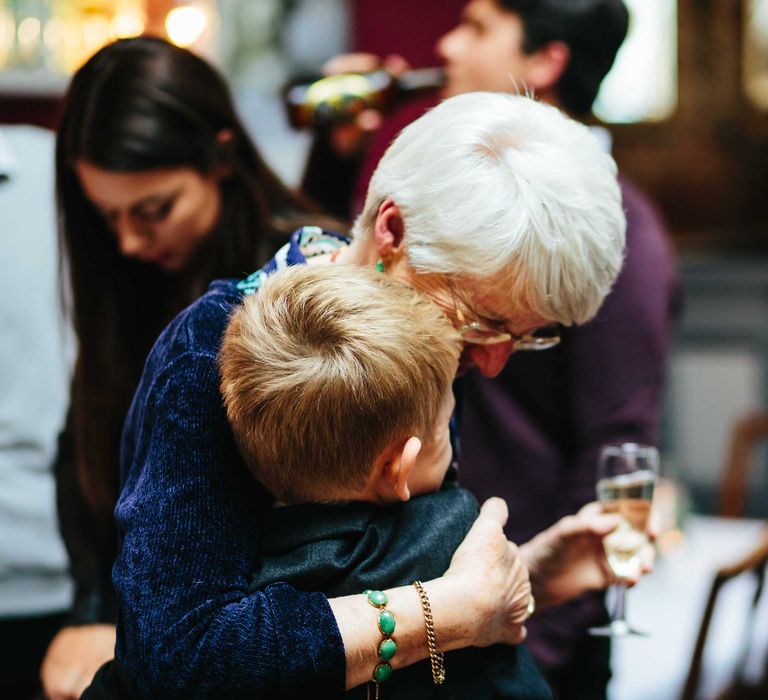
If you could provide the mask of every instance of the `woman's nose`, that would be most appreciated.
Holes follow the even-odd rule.
[[[115,229],[118,240],[118,246],[122,255],[129,257],[134,257],[143,251],[147,245],[147,236],[134,225],[127,216],[122,216],[115,225]]]
[[[486,345],[476,345],[469,347],[469,354],[474,364],[483,375],[487,377],[495,377],[501,372],[513,350],[513,344],[510,340],[509,342]]]

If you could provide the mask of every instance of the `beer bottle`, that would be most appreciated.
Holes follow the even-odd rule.
[[[320,128],[353,120],[358,114],[367,109],[373,109],[384,112],[392,108],[395,104],[408,96],[438,88],[445,83],[445,73],[441,67],[408,70],[396,77],[384,69],[361,73],[340,73],[309,81],[293,81],[282,91],[290,124],[297,129],[311,126]]]

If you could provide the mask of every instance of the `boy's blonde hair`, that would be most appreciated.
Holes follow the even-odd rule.
[[[230,424],[243,456],[256,477],[279,501],[292,502],[335,500],[340,489],[362,489],[375,460],[390,443],[414,435],[427,437],[435,426],[441,405],[454,377],[461,348],[460,337],[442,311],[425,296],[371,269],[339,264],[291,267],[268,276],[259,290],[232,314],[220,352],[221,388]]]

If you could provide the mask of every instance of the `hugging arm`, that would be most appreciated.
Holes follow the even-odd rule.
[[[169,697],[221,697],[223,693],[268,696],[335,695],[370,679],[380,636],[363,595],[328,600],[322,594],[297,591],[280,582],[252,594],[247,589],[259,541],[259,511],[271,504],[238,457],[222,408],[215,357],[183,353],[155,370],[156,359],[151,358],[129,415],[123,447],[128,475],[116,512],[123,541],[113,575],[121,605],[116,656],[142,695]],[[529,593],[527,573],[517,550],[502,534],[507,508],[496,498],[484,510],[444,576],[424,583],[432,602],[438,643],[442,650],[521,640]],[[409,586],[389,591],[392,609],[398,621],[398,665],[408,665],[427,656],[423,614],[416,591]]]

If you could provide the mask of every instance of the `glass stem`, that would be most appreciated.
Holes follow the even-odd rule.
[[[626,599],[627,587],[626,583],[618,583],[616,586],[616,590],[614,610],[613,621],[625,622],[626,608]]]

